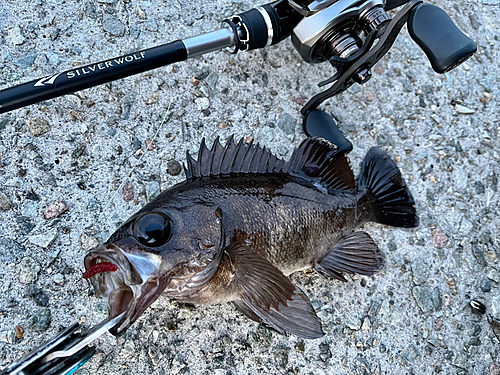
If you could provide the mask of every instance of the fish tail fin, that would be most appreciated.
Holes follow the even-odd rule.
[[[373,203],[374,215],[373,220],[379,223],[397,227],[403,227],[410,228],[419,226],[419,219],[416,213],[415,203],[413,197],[408,189],[399,169],[393,160],[382,150],[375,148],[371,148],[367,154],[361,166],[361,172],[358,183],[358,191],[368,197]]]

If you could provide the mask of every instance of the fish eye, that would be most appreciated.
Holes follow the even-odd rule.
[[[133,235],[142,245],[150,247],[159,247],[166,243],[171,239],[172,233],[172,222],[169,217],[161,213],[147,213],[137,218],[133,225]]]

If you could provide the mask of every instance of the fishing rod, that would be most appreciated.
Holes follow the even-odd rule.
[[[407,24],[410,35],[426,54],[434,70],[438,73],[448,72],[469,58],[477,49],[476,44],[457,27],[446,12],[434,5],[424,3],[419,0],[330,0],[279,0],[244,12],[224,20],[221,28],[204,34],[68,70],[9,88],[0,91],[0,114],[74,92],[223,49],[229,49],[233,53],[263,48],[280,42],[290,36],[293,45],[303,60],[309,63],[329,62],[337,71],[332,77],[320,83],[320,87],[332,84],[329,88],[311,98],[302,109],[304,131],[309,136],[320,136],[329,140],[347,152],[352,151],[352,145],[338,129],[332,117],[316,108],[324,101],[344,91],[354,84],[365,84],[371,77],[371,68],[388,52],[404,25]],[[386,12],[404,6],[393,18]]]
[[[331,141],[348,153],[352,149],[352,145],[339,130],[331,116],[317,108],[325,100],[341,93],[354,84],[365,84],[371,77],[371,68],[389,51],[405,23],[412,38],[426,54],[434,70],[438,73],[444,73],[451,70],[469,58],[477,49],[476,44],[457,28],[449,16],[439,7],[424,3],[420,0],[316,0],[279,0],[250,10],[224,20],[220,29],[190,38],[173,42],[69,70],[9,88],[0,91],[0,114],[9,111],[160,67],[227,48],[233,53],[257,49],[276,44],[290,36],[293,45],[303,60],[309,63],[329,62],[337,71],[332,77],[320,83],[320,87],[331,85],[328,89],[312,97],[302,109],[304,131],[310,136],[320,136]],[[120,316],[113,319],[106,319],[85,334],[78,323],[65,330],[53,339],[34,350],[2,371],[0,375],[56,375],[71,374],[92,357],[96,350],[90,343],[109,330],[119,321]],[[397,7],[403,7],[392,18],[387,12]]]

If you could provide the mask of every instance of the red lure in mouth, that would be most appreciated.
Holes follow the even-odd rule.
[[[109,262],[102,262],[93,265],[89,267],[83,275],[84,279],[88,279],[100,273],[105,272],[114,272],[118,270],[117,266]]]

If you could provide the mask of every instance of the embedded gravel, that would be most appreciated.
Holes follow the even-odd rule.
[[[320,107],[333,115],[355,148],[350,155],[355,171],[369,147],[380,146],[396,160],[416,200],[422,225],[410,231],[369,224],[365,227],[386,254],[386,268],[374,277],[352,277],[347,284],[325,279],[313,273],[297,273],[291,279],[307,293],[324,324],[325,336],[315,341],[280,335],[249,320],[231,305],[191,306],[161,297],[123,337],[103,336],[98,343],[98,353],[75,374],[407,374],[500,374],[500,231],[498,181],[500,174],[499,53],[499,1],[487,0],[442,1],[438,3],[479,46],[477,55],[446,75],[435,75],[423,53],[404,30],[392,49],[374,70],[372,79],[365,86],[355,86]],[[202,138],[252,137],[286,159],[304,138],[299,111],[304,102],[319,90],[316,84],[334,74],[330,66],[303,63],[288,39],[277,46],[236,55],[218,52],[0,115],[0,369],[76,321],[90,327],[107,317],[106,305],[92,294],[90,284],[82,278],[84,253],[104,240],[126,219],[161,191],[183,180],[178,163],[185,163],[185,150],[196,151]],[[254,1],[100,0],[0,1],[0,89],[86,64],[216,29],[224,18],[261,4]],[[486,305],[486,315],[475,314],[467,303],[472,297]]]

